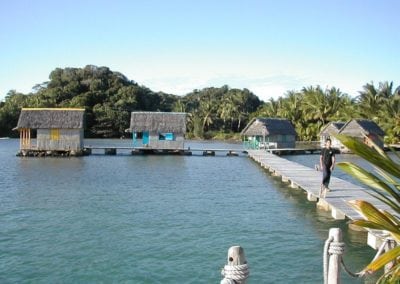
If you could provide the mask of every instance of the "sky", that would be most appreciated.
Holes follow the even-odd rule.
[[[365,84],[389,81],[396,87],[400,85],[400,31],[398,27],[400,0],[332,0],[328,1],[314,0],[291,1],[287,0],[196,0],[112,0],[1,0],[0,5],[0,101],[11,90],[26,93],[33,92],[32,87],[49,80],[49,74],[56,68],[76,67],[81,68],[87,65],[105,66],[154,91],[161,91],[178,95],[184,95],[196,89],[226,85],[232,88],[247,88],[264,101],[282,96],[288,91],[319,85],[324,88],[335,87],[355,98]]]

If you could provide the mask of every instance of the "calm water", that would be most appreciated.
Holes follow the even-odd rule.
[[[221,280],[220,271],[226,260],[227,249],[233,245],[241,245],[245,250],[252,274],[247,283],[322,283],[322,249],[330,227],[342,227],[348,249],[344,260],[354,271],[358,271],[373,257],[374,251],[365,245],[365,235],[347,231],[345,222],[333,220],[328,213],[317,211],[314,203],[308,202],[304,193],[289,188],[271,176],[244,155],[239,157],[167,156],[131,156],[124,154],[114,156],[94,155],[78,158],[15,158],[19,144],[18,140],[0,140],[0,283],[217,283]],[[240,149],[240,145],[190,142],[191,147],[234,148]],[[127,145],[129,140],[89,140],[86,144],[102,144]],[[317,156],[292,156],[300,162],[317,161]],[[352,279],[345,275],[342,283],[364,283]]]

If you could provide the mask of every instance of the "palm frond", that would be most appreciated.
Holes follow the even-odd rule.
[[[394,239],[398,243],[400,243],[400,185],[398,181],[400,178],[400,164],[395,162],[381,149],[375,145],[371,148],[354,138],[341,135],[335,136],[348,148],[354,153],[372,164],[379,177],[352,163],[343,162],[338,164],[343,171],[351,175],[358,180],[368,186],[367,193],[388,206],[393,210],[394,214],[384,210],[380,210],[370,203],[362,200],[355,200],[347,202],[364,217],[364,219],[352,221],[352,223],[368,229],[387,231]],[[377,281],[380,283],[399,283],[400,277],[400,246],[396,246],[371,262],[363,271],[366,272],[374,272],[380,269],[388,263],[393,262],[393,266]],[[400,160],[400,155],[395,154]]]
[[[347,136],[341,135],[335,135],[336,138],[354,153],[390,174],[396,177],[400,177],[400,166],[391,160],[389,156],[383,151],[379,152],[373,149],[361,142],[356,139]]]
[[[381,228],[388,231],[393,232],[398,232],[399,228],[384,214],[378,209],[375,206],[368,202],[360,200],[353,200],[348,202],[348,204],[349,204],[364,216],[368,221],[373,223],[380,224]]]
[[[400,184],[392,178],[392,177],[382,170],[380,168],[374,167],[375,171],[384,179],[388,182],[387,183],[395,186],[399,186]]]
[[[399,256],[400,258],[400,246],[398,246],[393,249],[383,254],[374,261],[369,264],[363,271],[366,272],[374,272],[380,269],[385,265],[390,262],[396,260]]]
[[[361,182],[367,185],[372,188],[381,190],[386,192],[392,196],[396,201],[400,203],[400,195],[399,193],[395,191],[383,181],[376,176],[369,172],[368,172],[357,165],[353,163],[349,162],[341,162],[337,164],[342,170],[356,178]]]
[[[391,199],[386,195],[378,191],[374,191],[372,192],[366,191],[366,193],[378,200],[387,205],[391,208],[396,212],[400,212],[400,204],[397,203]]]

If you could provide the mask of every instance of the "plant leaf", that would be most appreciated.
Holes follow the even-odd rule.
[[[380,211],[374,206],[368,202],[360,200],[353,200],[348,202],[349,204],[364,216],[364,218],[371,222],[376,224],[380,224],[381,228],[384,230],[391,231],[389,232],[399,233],[399,228],[384,214]]]
[[[339,135],[333,135],[354,153],[368,161],[374,165],[391,174],[396,177],[400,178],[400,169],[399,165],[392,161],[388,155],[384,151],[377,152],[375,149],[371,148],[363,143],[352,137],[347,136],[338,134]]]
[[[398,246],[394,248],[385,253],[379,257],[374,261],[369,264],[363,271],[366,272],[374,272],[380,269],[385,265],[390,262],[397,259],[399,256],[400,258],[400,246]]]
[[[373,188],[385,191],[395,198],[398,203],[400,203],[400,195],[389,186],[383,181],[376,176],[371,173],[368,172],[357,165],[353,163],[349,162],[341,162],[337,164],[342,170],[349,174],[353,176],[361,182]]]

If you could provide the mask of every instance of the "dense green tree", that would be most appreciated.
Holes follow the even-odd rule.
[[[222,102],[219,106],[218,111],[219,118],[221,118],[223,122],[223,128],[226,130],[228,127],[229,125],[229,130],[232,130],[233,126],[234,118],[238,112],[238,107],[234,97],[232,94],[228,93],[222,98]]]
[[[17,125],[19,115],[21,108],[29,106],[29,101],[28,96],[21,93],[16,92],[15,90],[12,90],[7,93],[5,100],[0,109],[0,137],[5,136],[14,137],[18,136],[16,132],[11,130]]]
[[[27,95],[17,94],[12,90],[6,97],[4,104],[0,110],[0,136],[8,136],[12,134],[11,130],[18,118],[21,107],[81,107],[86,109],[86,118],[87,135],[97,137],[119,137],[125,135],[124,130],[128,127],[130,112],[137,110],[148,110],[171,111],[172,106],[178,97],[163,93],[156,93],[129,80],[121,73],[112,71],[108,68],[89,65],[83,68],[57,68],[50,73],[49,81],[35,86],[35,92]]]

